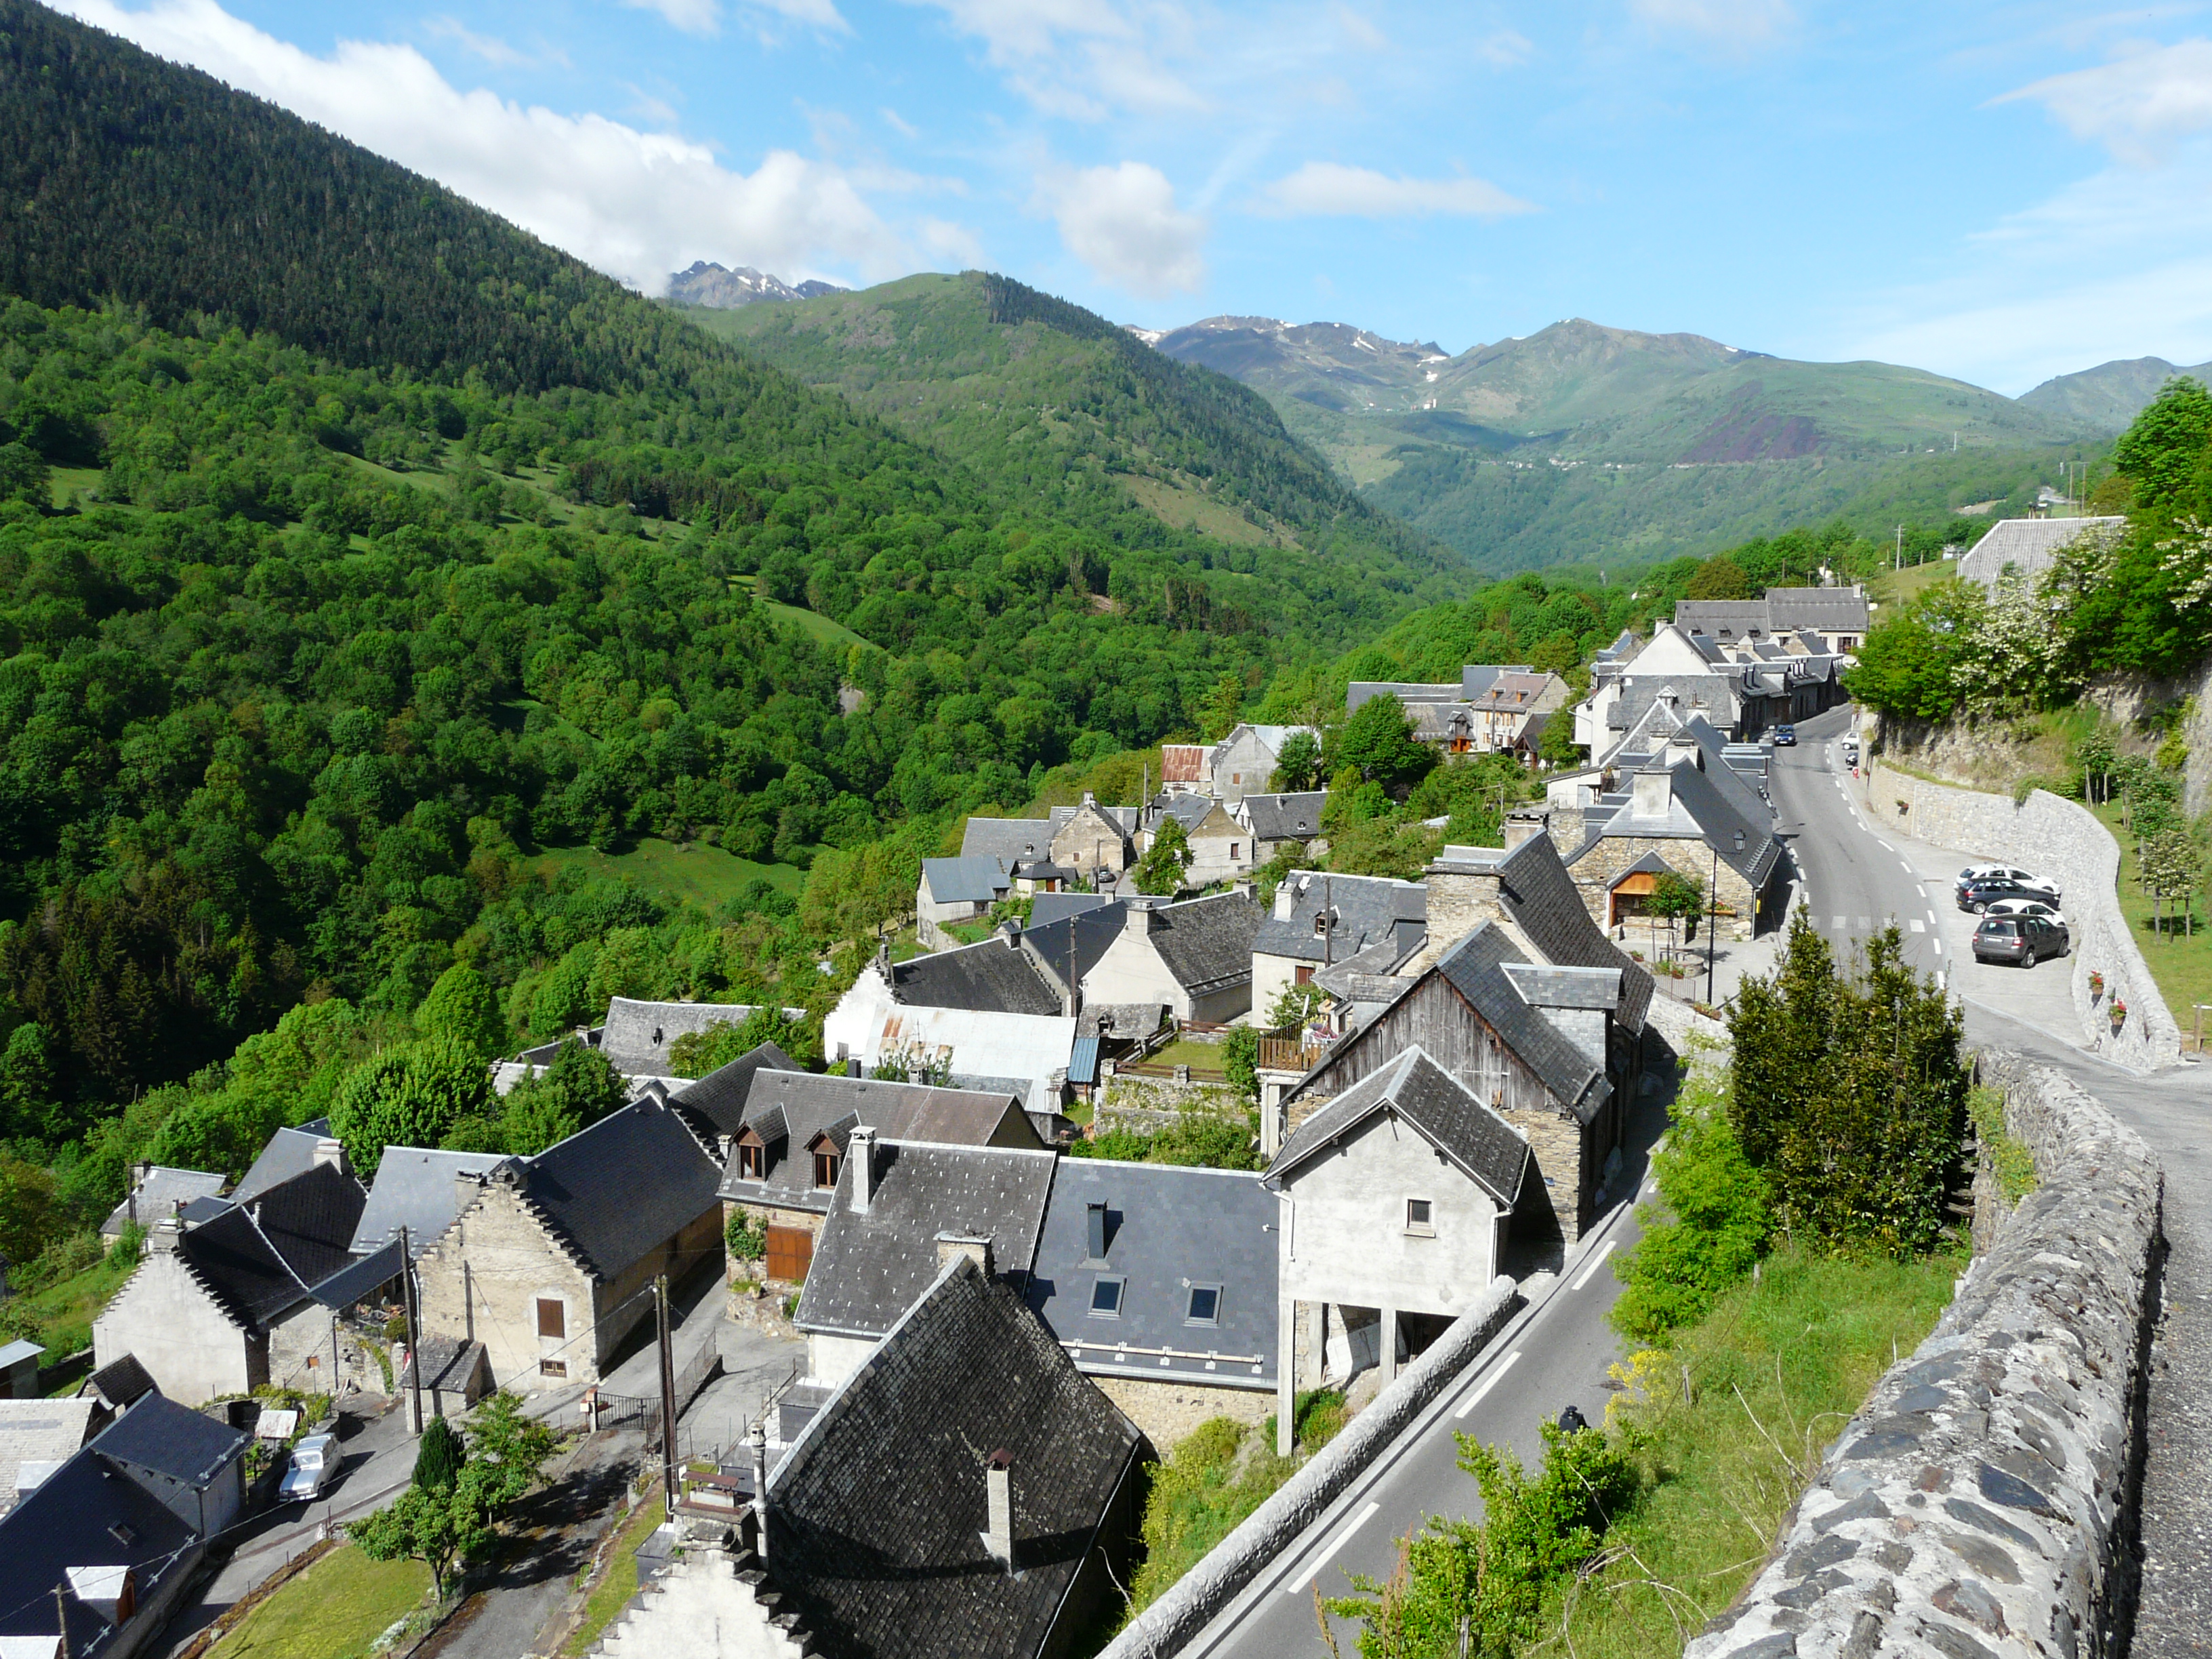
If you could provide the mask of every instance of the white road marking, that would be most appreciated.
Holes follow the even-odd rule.
[[[1938,969],[1935,975],[1936,988],[1941,992],[1945,987],[1945,975],[1942,970]]]
[[[1492,1372],[1454,1413],[1455,1419],[1463,1419],[1473,1410],[1521,1357],[1521,1350],[1516,1349],[1510,1352]]]
[[[1615,1241],[1607,1239],[1571,1286],[1571,1290],[1579,1291],[1589,1283],[1604,1261],[1614,1249]]]
[[[1285,1594],[1296,1596],[1304,1594],[1317,1575],[1349,1540],[1354,1533],[1379,1510],[1379,1501],[1370,1501],[1340,1533],[1336,1538],[1296,1581],[1285,1587]]]
[[[1934,950],[1940,954],[1943,948],[1943,942],[1940,937],[1936,937],[1932,941]]]
[[[1875,837],[1878,845],[1881,846],[1884,849],[1894,853],[1895,849],[1892,845],[1878,837]]]
[[[1911,931],[1915,934],[1925,933],[1927,925],[1918,919],[1912,919],[1910,923]]]

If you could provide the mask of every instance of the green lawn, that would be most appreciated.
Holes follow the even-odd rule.
[[[702,841],[682,845],[647,837],[626,854],[607,854],[587,847],[550,849],[538,861],[550,872],[572,866],[594,876],[625,878],[654,896],[670,903],[694,902],[710,909],[742,895],[755,879],[763,879],[782,892],[797,896],[805,873],[792,865],[753,863]]]
[[[365,1654],[378,1636],[421,1606],[432,1583],[428,1566],[418,1561],[374,1563],[349,1544],[340,1547],[276,1589],[210,1649],[210,1659],[351,1659]]]
[[[103,475],[100,468],[72,468],[53,467],[48,471],[52,503],[58,509],[67,506],[72,498],[81,492],[90,492],[97,487]]]
[[[562,1650],[567,1656],[582,1656],[599,1638],[639,1589],[635,1559],[638,1549],[665,1517],[665,1509],[657,1486],[626,1521],[605,1571],[587,1597],[582,1621]]]
[[[1883,570],[1867,584],[1869,597],[1882,605],[1905,604],[1936,581],[1956,575],[1958,566],[1954,560],[1933,559],[1919,565],[1908,567],[1901,571]]]
[[[1187,1065],[1202,1070],[1220,1072],[1224,1067],[1224,1047],[1221,1042],[1207,1042],[1187,1037],[1179,1037],[1146,1058],[1146,1063],[1166,1066]]]
[[[823,646],[841,651],[852,645],[867,645],[868,641],[835,620],[806,609],[773,600],[759,599],[761,606],[779,620],[797,625]],[[755,577],[740,575],[729,578],[733,585],[750,589],[754,586]]]
[[[48,1348],[43,1363],[50,1365],[89,1345],[91,1322],[121,1287],[137,1265],[135,1261],[111,1262],[104,1258],[92,1267],[36,1293],[22,1295],[12,1306],[32,1314],[40,1323],[40,1340]]]
[[[2121,860],[2117,890],[2122,913],[2128,920],[2138,946],[2169,1010],[2181,1029],[2185,1048],[2190,1046],[2196,1021],[2193,1005],[2206,1005],[2206,1040],[2212,1042],[2212,921],[2209,921],[2202,896],[2191,905],[2193,935],[2185,935],[2170,902],[2164,906],[2168,930],[2162,934],[2154,927],[2154,903],[2139,888],[2136,841],[2122,825],[2119,803],[2111,801],[2092,809],[2109,828],[2120,846]]]

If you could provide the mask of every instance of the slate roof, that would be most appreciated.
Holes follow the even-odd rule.
[[[1762,805],[1754,817],[1739,805],[1745,790],[1731,773],[1729,787],[1717,784],[1711,775],[1686,761],[1667,768],[1670,787],[1669,811],[1665,819],[1638,816],[1632,797],[1615,810],[1611,818],[1566,861],[1571,865],[1582,860],[1601,837],[1698,838],[1757,890],[1762,889],[1780,860],[1782,846],[1773,832],[1773,821]],[[1742,838],[1739,851],[1736,837],[1740,831]]]
[[[123,1467],[103,1457],[95,1439],[0,1519],[0,1637],[56,1637],[55,1587],[73,1566],[125,1566],[134,1572],[141,1606],[157,1602],[168,1574],[187,1572],[198,1565],[193,1531]],[[92,1632],[106,1628],[98,1613],[74,1601],[69,1613],[73,1654],[84,1652]],[[140,1414],[136,1411],[118,1422],[117,1428]]]
[[[1265,841],[1309,840],[1320,833],[1321,817],[1328,798],[1327,790],[1261,795],[1246,794],[1242,804],[1243,814],[1255,838]]]
[[[839,1123],[866,1123],[881,1138],[979,1146],[1002,1132],[1029,1146],[1039,1145],[1018,1097],[1010,1093],[988,1093],[879,1079],[763,1073],[745,1120],[770,1145],[763,1179],[751,1182],[740,1176],[741,1160],[734,1148],[718,1188],[724,1200],[825,1212],[831,1195],[813,1185],[813,1169],[805,1150],[818,1133]]]
[[[1641,1033],[1656,984],[1649,970],[1621,950],[1591,917],[1556,846],[1548,836],[1537,836],[1510,852],[1498,866],[1500,896],[1505,912],[1545,961],[1554,965],[1618,969],[1622,976],[1616,1020],[1632,1034]]]
[[[741,1128],[755,1076],[763,1070],[797,1073],[804,1069],[775,1042],[763,1042],[699,1079],[679,1087],[668,1097],[672,1104],[696,1116],[718,1134],[733,1135]]]
[[[1431,702],[1449,702],[1461,701],[1464,695],[1460,683],[1435,684],[1352,681],[1346,686],[1346,714],[1356,713],[1364,703],[1378,696],[1391,696],[1407,705]]]
[[[1087,813],[1095,813],[1104,818],[1109,825],[1118,830],[1125,837],[1135,835],[1140,824],[1141,809],[1135,806],[1108,805],[1093,800],[1077,806],[1060,806],[1050,809],[1049,821],[1054,836],[1079,816]]]
[[[1067,892],[1041,892],[1034,896],[1027,928],[1031,931],[1051,925],[1072,915],[1100,908],[1113,902],[1104,896],[1093,893]]]
[[[1607,718],[1608,728],[1620,732],[1632,731],[1653,702],[1674,697],[1674,714],[1686,720],[1692,712],[1705,714],[1717,726],[1732,731],[1741,720],[1741,690],[1734,674],[1692,673],[1677,675],[1632,674],[1622,678],[1620,696],[1613,705]]]
[[[1042,924],[1035,922],[1024,931],[1025,954],[1045,966],[1054,999],[1051,1008],[1018,1011],[1060,1013],[1062,1007],[1059,986],[1067,983],[1072,971],[1073,983],[1079,986],[1123,928],[1127,908],[1125,901],[1115,900]]]
[[[155,1395],[119,1418],[92,1443],[104,1456],[167,1477],[196,1491],[205,1490],[242,1451],[251,1437],[245,1431]]]
[[[19,1476],[25,1463],[63,1464],[85,1444],[97,1400],[82,1397],[65,1400],[0,1399],[0,1516],[15,1505]]]
[[[301,1126],[278,1128],[229,1196],[232,1201],[243,1203],[273,1186],[309,1169],[313,1164],[315,1150],[320,1140],[330,1135],[328,1118],[319,1118]]]
[[[1504,1207],[1510,1208],[1517,1198],[1530,1152],[1527,1144],[1499,1115],[1443,1070],[1416,1044],[1314,1112],[1284,1146],[1263,1176],[1270,1188],[1378,1112],[1389,1110],[1411,1125]]]
[[[1027,1301],[1052,1331],[1086,1372],[1255,1389],[1274,1387],[1278,1350],[1278,1200],[1255,1173],[1063,1157],[1054,1173],[1048,1206],[1027,1290]],[[1197,1326],[1188,1322],[1189,1287],[1194,1284],[1220,1286],[1218,1323]],[[1093,1287],[1102,1274],[1124,1280],[1119,1316],[1107,1317],[1091,1313]],[[1089,1206],[1104,1204],[1108,1245],[1102,1262],[1089,1256]],[[1120,1346],[1180,1351],[1168,1357],[1113,1358]],[[1223,1355],[1208,1369],[1206,1353]]]
[[[990,857],[999,861],[1003,867],[1011,868],[1013,863],[1048,857],[1052,836],[1057,826],[1051,819],[970,817],[964,823],[961,857]]]
[[[1460,700],[1472,702],[1484,696],[1499,678],[1505,675],[1526,675],[1534,672],[1533,665],[1466,665],[1462,666],[1459,691]]]
[[[931,858],[921,860],[921,879],[934,902],[991,904],[1011,890],[1012,878],[997,858],[977,855],[951,858]]]
[[[1316,963],[1344,961],[1387,939],[1407,947],[1425,931],[1428,891],[1423,884],[1386,878],[1296,872],[1285,877],[1275,901],[1256,928],[1251,948],[1254,953]],[[1325,902],[1335,918],[1328,935],[1315,931]],[[1285,890],[1291,895],[1288,916],[1279,915]]]
[[[1156,829],[1161,818],[1172,817],[1182,825],[1187,833],[1194,830],[1220,806],[1211,796],[1194,794],[1160,796],[1153,803],[1153,823]]]
[[[112,1411],[122,1412],[149,1394],[158,1393],[158,1386],[133,1353],[126,1353],[94,1371],[79,1386],[78,1395],[95,1397]]]
[[[241,1327],[257,1330],[306,1297],[307,1289],[254,1224],[248,1211],[234,1209],[209,1223],[186,1230],[177,1243],[177,1254],[221,1306]]]
[[[366,1205],[367,1194],[360,1182],[333,1166],[319,1165],[268,1188],[245,1206],[262,1234],[302,1285],[310,1286],[352,1264],[350,1245]]]
[[[1154,914],[1159,924],[1149,935],[1164,965],[1184,990],[1201,994],[1252,977],[1251,955],[1261,915],[1258,903],[1243,893],[1233,892],[1157,908]]]
[[[602,1280],[612,1280],[716,1204],[720,1170],[675,1110],[657,1101],[644,1098],[623,1108],[521,1164],[524,1191],[586,1259]]]
[[[1959,558],[1957,574],[1961,579],[1993,585],[2008,563],[2031,580],[2051,562],[2059,551],[2086,532],[2124,527],[2125,518],[2114,516],[2057,520],[2000,520]]]
[[[135,1197],[138,1224],[149,1229],[156,1220],[167,1218],[192,1199],[218,1195],[227,1181],[222,1174],[182,1170],[157,1165],[149,1170],[137,1187]],[[130,1221],[133,1200],[127,1198],[107,1216],[100,1229],[103,1237],[116,1237]]]
[[[846,1159],[792,1322],[803,1330],[876,1338],[886,1332],[930,1285],[940,1271],[937,1239],[940,1234],[991,1238],[994,1273],[1020,1277],[1032,1266],[1053,1178],[1055,1154],[1042,1150],[951,1146],[886,1138],[876,1143],[876,1185],[868,1210],[857,1212],[851,1202],[857,1170]]]
[[[608,1061],[623,1076],[664,1077],[672,1074],[669,1052],[678,1036],[710,1030],[718,1025],[741,1024],[757,1010],[753,1006],[715,1003],[647,1001],[617,997],[611,1000],[599,1047]]]
[[[457,1212],[454,1177],[459,1172],[481,1176],[507,1160],[503,1154],[393,1146],[386,1147],[349,1246],[354,1253],[364,1255],[398,1237],[403,1224],[410,1229],[410,1249],[416,1258],[447,1231]]]
[[[1146,1443],[1137,1430],[1073,1365],[1017,1295],[963,1260],[931,1273],[888,1336],[821,1408],[770,1475],[769,1584],[793,1603],[822,1650],[862,1659],[900,1659],[908,1655],[1033,1656],[1045,1650],[1075,1577]],[[1001,1449],[1009,1455],[1016,1571],[1003,1571],[981,1540],[988,1523],[985,1460]]]
[[[398,1278],[404,1265],[399,1243],[396,1238],[367,1255],[309,1286],[312,1297],[325,1306],[339,1311],[352,1306],[383,1285]]]
[[[890,968],[892,994],[897,1001],[913,1006],[1044,1015],[1062,1013],[1061,996],[1041,977],[1018,942],[996,935],[981,944],[922,955]]]

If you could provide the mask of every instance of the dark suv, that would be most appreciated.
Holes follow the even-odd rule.
[[[1991,902],[2008,899],[2031,900],[2057,907],[2060,894],[2054,889],[2008,879],[1974,882],[1958,890],[1957,904],[1960,910],[1978,914],[1984,912]]]
[[[2065,955],[2070,947],[2070,937],[2065,926],[2046,918],[2029,915],[1985,916],[1978,926],[1972,943],[1977,962],[2013,963],[2024,968],[2033,968],[2038,961]]]

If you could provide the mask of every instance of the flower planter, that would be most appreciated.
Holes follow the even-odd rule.
[[[2105,989],[2105,977],[2100,973],[2093,970],[2088,976],[2088,985],[2093,1000],[2102,996]]]
[[[2110,1016],[2112,1030],[2116,1035],[2124,1024],[2129,1012],[2124,1002],[2116,999],[2111,1006]]]

